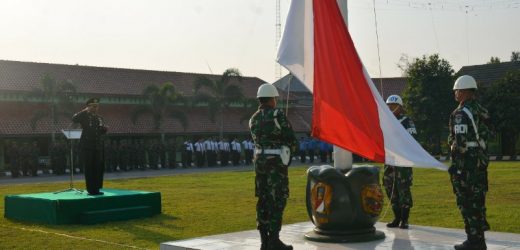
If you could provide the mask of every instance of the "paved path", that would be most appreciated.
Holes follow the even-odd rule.
[[[136,178],[177,175],[181,174],[200,173],[220,172],[229,171],[252,171],[254,167],[250,166],[215,167],[193,168],[183,169],[185,168],[170,169],[150,170],[142,171],[136,170],[125,172],[121,172],[105,173],[104,178],[106,180],[121,179]],[[66,182],[70,180],[70,175],[64,175],[58,176],[54,175],[43,175],[36,177],[21,177],[17,178],[5,177],[0,177],[0,185],[24,184],[29,183],[41,183],[62,182]],[[84,175],[82,174],[74,174],[74,181],[84,181]]]
[[[461,229],[452,229],[411,225],[410,230],[392,229],[387,229],[383,223],[377,223],[375,228],[385,233],[386,239],[376,241],[359,243],[322,243],[309,241],[304,239],[304,234],[315,228],[311,222],[304,222],[282,226],[281,239],[285,242],[293,245],[294,249],[301,250],[349,250],[353,249],[366,250],[393,249],[398,250],[427,249],[444,250],[453,249],[453,245],[462,242],[465,238],[465,232]],[[260,248],[259,233],[255,230],[196,238],[186,240],[161,243],[160,250],[197,249],[211,250],[216,249],[256,250]],[[486,232],[488,250],[520,250],[520,234],[503,233],[493,232]]]

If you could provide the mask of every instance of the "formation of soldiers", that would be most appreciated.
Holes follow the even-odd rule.
[[[179,167],[203,167],[248,165],[252,164],[254,145],[251,139],[239,140],[238,138],[219,140],[215,136],[196,140],[187,140],[183,144],[177,143],[175,139],[168,139],[163,142],[161,139],[120,139],[120,140],[105,138],[103,148],[105,168],[105,172],[112,172],[153,169],[155,170],[167,168],[172,169]],[[21,176],[37,176],[38,169],[42,170],[44,166],[39,166],[39,159],[44,159],[46,154],[40,151],[37,142],[26,142],[12,141],[6,145],[6,162],[13,178]],[[70,169],[70,142],[62,138],[57,138],[55,142],[51,142],[48,148],[48,167],[52,174],[61,175],[68,173]],[[80,162],[80,155],[78,142],[74,142],[73,147],[74,167],[76,171],[83,172]]]
[[[21,175],[26,176],[38,176],[38,163],[39,150],[38,146],[36,142],[28,142],[18,143],[14,141],[7,146],[7,156],[12,177],[15,178]]]
[[[200,138],[194,141],[188,140],[183,143],[182,148],[181,161],[184,168],[193,166],[193,164],[197,167],[202,167],[206,166],[210,167],[221,166],[227,166],[231,164],[235,166],[243,164],[246,165],[250,165],[252,161],[254,149],[254,142],[250,139],[246,139],[241,142],[236,137],[232,139],[224,139],[218,140],[217,137],[209,137],[208,139]]]
[[[321,141],[311,137],[305,138],[307,137],[301,137],[299,141],[299,155],[301,163],[307,163],[307,156],[310,164],[314,163],[315,159],[319,159],[321,163],[333,163],[333,145],[323,141]]]

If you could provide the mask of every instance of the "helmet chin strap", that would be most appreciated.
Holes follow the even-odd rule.
[[[396,111],[398,110],[400,106],[396,106],[393,110],[391,110],[394,115],[396,115]]]

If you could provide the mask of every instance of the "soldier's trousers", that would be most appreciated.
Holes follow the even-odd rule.
[[[10,167],[11,175],[14,179],[15,178],[19,177],[20,173],[20,169],[18,161],[16,161],[12,160],[10,163]]]
[[[412,169],[407,167],[396,167],[388,165],[385,165],[383,179],[383,183],[387,196],[391,203],[393,208],[397,209],[406,208],[410,208],[413,206],[413,202],[410,188],[412,184]]]
[[[275,233],[281,231],[283,212],[285,208],[287,200],[289,194],[287,166],[283,165],[279,156],[263,156],[254,160],[256,176],[255,179],[255,194],[258,198],[256,209],[257,211],[257,228],[260,230],[266,230],[271,233]]]
[[[486,185],[487,181],[483,179],[487,177],[487,170],[479,170],[476,168],[469,171],[467,170],[459,170],[452,165],[449,170],[451,182],[453,187],[453,191],[456,196],[456,201],[463,218],[467,235],[472,236],[483,237],[483,232],[489,229],[489,225],[486,220],[485,196],[487,189]]]
[[[93,194],[98,193],[103,186],[104,163],[103,159],[103,155],[101,150],[93,148],[83,148],[81,151],[85,172],[85,177],[86,185],[88,193]]]
[[[306,159],[306,154],[305,150],[300,150],[300,161],[301,163],[305,163]]]

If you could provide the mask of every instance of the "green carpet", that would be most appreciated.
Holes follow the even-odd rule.
[[[153,192],[111,189],[102,189],[105,195],[90,196],[85,192],[80,193],[74,191],[70,191],[58,193],[42,193],[15,195],[7,195],[5,198],[5,209],[4,214],[6,218],[22,221],[49,224],[91,224],[111,221],[132,219],[150,216],[161,213],[161,194],[158,192]]]

